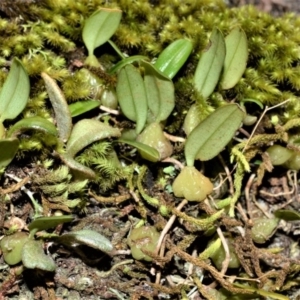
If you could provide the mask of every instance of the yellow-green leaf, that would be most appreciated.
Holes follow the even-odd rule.
[[[147,98],[148,107],[152,115],[155,122],[160,122],[166,120],[173,110],[175,105],[175,101],[174,86],[172,81],[159,71],[151,64],[147,62],[143,61],[142,64],[145,68],[144,81]]]
[[[24,67],[21,62],[15,58],[12,63],[12,65],[8,76],[1,90],[0,95],[0,123],[7,119],[13,119],[17,117],[22,111],[25,107],[29,98],[30,84],[28,75]]]
[[[45,254],[42,241],[30,240],[28,240],[24,245],[22,251],[22,261],[24,266],[29,269],[37,269],[46,271],[51,272],[55,271],[56,267],[54,260],[49,256]]]
[[[155,63],[155,67],[163,73],[169,78],[172,79],[177,73],[184,64],[188,58],[192,51],[193,45],[191,41],[186,39],[178,39],[165,48],[160,54],[158,58]]]
[[[229,89],[235,86],[242,76],[246,68],[248,56],[248,44],[246,35],[241,28],[237,27],[231,31],[229,35],[225,39],[226,49],[226,53],[223,72],[221,80],[221,86],[223,90]]]
[[[136,132],[139,133],[141,132],[145,125],[147,116],[147,100],[146,93],[143,80],[139,72],[133,65],[129,64],[120,70],[118,77],[116,90],[119,103],[122,111],[126,117],[132,121],[136,121]]]
[[[93,109],[100,106],[101,105],[101,101],[95,100],[89,100],[87,101],[80,101],[73,103],[69,105],[69,109],[72,117],[74,117],[80,115]]]
[[[36,117],[31,117],[23,119],[22,119],[18,122],[9,128],[7,135],[9,137],[16,136],[22,132],[26,131],[27,130],[36,130],[44,133],[49,134],[56,136],[58,132],[54,124],[49,121],[48,120],[38,116],[34,116]]]
[[[158,151],[152,147],[137,141],[128,140],[124,139],[118,139],[118,142],[124,143],[134,147],[139,150],[139,151],[144,159],[145,159],[152,162],[156,162],[160,160],[160,155]]]
[[[17,152],[18,151],[19,143],[18,139],[14,138],[9,138],[11,139],[1,139],[0,142],[0,168],[6,167],[6,166],[10,164]]]
[[[216,110],[200,123],[190,134],[187,139],[185,146],[185,155],[188,166],[193,166],[195,158],[204,161],[211,159],[221,152],[223,148],[227,145],[232,138],[242,122],[245,113],[235,104],[230,104],[221,107]]]
[[[41,75],[44,80],[50,101],[54,110],[57,125],[60,139],[64,142],[66,142],[70,135],[72,127],[72,120],[70,111],[66,100],[61,90],[54,79],[53,79],[47,74],[43,72]]]
[[[73,216],[71,215],[63,215],[61,216],[57,216],[41,217],[37,218],[30,223],[28,227],[29,230],[32,231],[34,230],[35,232],[38,231],[46,230],[51,228],[55,228],[57,225],[62,224],[67,222],[71,222],[73,220]]]
[[[87,229],[82,229],[84,230],[75,231],[68,233],[65,234],[59,237],[57,240],[61,243],[65,244],[69,246],[81,245],[85,245],[104,252],[107,253],[111,252],[113,250],[113,246],[111,242],[104,236],[97,232],[93,230]]]
[[[139,61],[143,60],[145,60],[149,59],[145,56],[140,55],[136,55],[134,56],[126,57],[120,61],[109,70],[109,73],[112,74],[116,73],[118,71],[128,64],[133,64],[131,63]]]
[[[110,137],[118,137],[122,134],[118,128],[114,128],[106,124],[101,122],[94,119],[83,119],[74,125],[72,132],[69,139],[66,147],[67,155],[72,158],[80,151],[87,146],[92,143],[96,141]]]
[[[86,47],[88,51],[89,56],[93,55],[94,49],[98,47],[108,41],[113,34],[114,34],[118,27],[121,19],[122,13],[120,9],[114,9],[102,8],[93,14],[85,21],[82,33],[82,37]]]
[[[214,29],[212,33],[210,38],[209,45],[202,55],[198,63],[194,77],[194,81],[195,87],[202,96],[206,99],[211,95],[215,88],[219,80],[221,72],[223,67],[226,51],[224,38],[222,34],[219,29]]]

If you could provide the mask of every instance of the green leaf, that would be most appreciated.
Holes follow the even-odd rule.
[[[89,56],[93,55],[94,49],[98,47],[108,41],[113,34],[114,34],[118,27],[121,19],[122,14],[121,10],[117,9],[112,9],[102,8],[90,16],[85,22],[82,33],[82,37],[85,45],[88,51]]]
[[[229,89],[235,86],[242,76],[246,68],[248,56],[248,45],[247,38],[244,32],[241,28],[237,27],[231,31],[229,35],[225,39],[226,49],[226,53],[223,72],[221,80],[221,86],[223,90]]]
[[[185,155],[188,166],[193,166],[195,158],[204,161],[211,159],[221,152],[222,150],[232,138],[242,122],[245,113],[235,104],[229,104],[219,108],[212,113],[193,130],[188,137],[185,146]]]
[[[91,169],[87,167],[76,161],[75,160],[75,159],[71,157],[67,154],[62,154],[64,155],[60,155],[60,157],[65,164],[72,170],[73,177],[77,179],[75,180],[88,179],[94,179],[96,176],[95,172]]]
[[[124,143],[134,147],[139,150],[139,151],[143,157],[149,161],[154,162],[156,162],[160,160],[160,156],[159,152],[155,149],[154,148],[142,143],[135,141],[123,139],[118,139],[118,142]]]
[[[46,119],[43,118],[38,116],[34,116],[36,117],[31,117],[23,119],[18,122],[9,128],[7,135],[9,137],[14,137],[23,132],[27,130],[35,130],[48,134],[55,136],[57,136],[57,130],[54,124]]]
[[[147,101],[149,109],[153,115],[155,122],[160,122],[166,120],[171,113],[174,108],[175,104],[175,100],[174,87],[173,82],[163,74],[157,70],[153,65],[147,62],[143,61],[142,64],[145,69],[144,79],[145,89],[147,97]]]
[[[263,103],[261,101],[254,99],[246,98],[244,99],[240,102],[241,105],[245,103],[250,102],[257,104],[262,110],[264,107]]]
[[[128,64],[132,64],[131,63],[143,60],[147,60],[149,59],[145,56],[139,55],[134,55],[136,56],[131,56],[123,59],[120,61],[110,69],[108,73],[110,74],[114,74],[115,73],[121,69]]]
[[[92,119],[83,119],[74,125],[72,132],[67,144],[66,149],[68,156],[73,158],[77,153],[90,144],[96,141],[107,138],[112,137],[118,137],[122,134],[118,128],[114,128],[108,125],[96,120]]]
[[[5,262],[10,265],[14,265],[20,262],[22,258],[22,249],[24,245],[28,240],[28,234],[24,232],[17,232],[13,234],[8,236],[3,237],[1,241],[0,242],[0,246]]]
[[[136,121],[136,132],[139,133],[141,132],[145,125],[147,116],[147,98],[143,80],[140,74],[136,68],[132,65],[127,65],[122,69],[121,69],[118,75],[117,85],[116,89],[119,103],[122,111],[126,117],[132,121]]]
[[[43,242],[34,240],[28,240],[24,245],[22,251],[22,261],[24,266],[29,269],[38,269],[51,272],[55,271],[56,267],[54,260],[49,256],[44,253]]]
[[[45,230],[52,228],[53,228],[59,225],[67,222],[71,222],[73,220],[73,216],[71,215],[63,215],[61,216],[39,217],[34,220],[29,224],[28,229],[31,231],[36,231],[34,232]]]
[[[88,101],[80,101],[73,103],[69,105],[69,109],[72,117],[75,117],[91,110],[101,105],[101,101],[95,100],[90,100]]]
[[[105,237],[94,230],[84,229],[83,230],[71,232],[63,235],[57,238],[57,240],[61,243],[70,246],[82,245],[86,245],[95,249],[97,249],[107,253],[111,252],[113,250],[113,246],[109,240]]]
[[[173,147],[170,141],[165,137],[161,124],[154,122],[146,126],[146,127],[137,138],[137,141],[149,146],[157,150],[159,153],[160,160],[164,160],[166,158],[171,156],[173,152]],[[149,159],[145,154],[143,151],[139,151],[142,157],[149,160]]]
[[[68,141],[72,128],[72,120],[70,111],[68,105],[64,96],[61,90],[54,79],[53,79],[47,74],[43,72],[41,75],[44,80],[49,97],[51,103],[55,113],[55,116],[59,134],[60,139],[64,142]]]
[[[8,166],[15,156],[18,150],[19,144],[19,143],[18,139],[14,138],[9,138],[11,139],[4,139],[0,140],[0,154],[1,152],[0,159],[0,168],[4,168],[4,167]]]
[[[171,79],[173,78],[184,64],[188,58],[192,51],[193,45],[191,41],[186,39],[178,39],[165,48],[160,54],[158,58],[155,63],[155,67]]]
[[[282,219],[286,221],[296,221],[300,220],[300,213],[297,212],[293,210],[281,209],[276,211],[275,210],[274,214],[277,218]]]
[[[12,63],[12,65],[8,76],[4,84],[0,93],[0,123],[7,119],[14,119],[22,112],[26,105],[29,97],[30,88],[30,84],[28,75],[24,67],[21,62],[15,58]]]
[[[201,94],[205,99],[211,95],[215,88],[219,80],[220,76],[223,66],[225,58],[226,51],[224,38],[222,34],[219,30],[215,28],[212,33],[210,39],[209,45],[208,47],[201,56],[196,69],[194,77],[194,81],[195,87]]]

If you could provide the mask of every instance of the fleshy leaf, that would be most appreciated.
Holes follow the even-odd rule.
[[[34,116],[36,117],[31,117],[23,119],[18,122],[9,128],[7,135],[9,137],[14,137],[23,132],[27,130],[35,130],[48,134],[55,136],[57,135],[57,130],[54,124],[49,121],[48,120],[38,116]]]
[[[83,119],[74,125],[71,135],[68,141],[66,149],[68,156],[73,158],[77,153],[90,144],[96,141],[110,137],[118,137],[122,134],[118,128],[114,128],[108,125],[96,120],[92,119]]]
[[[144,159],[145,159],[152,162],[156,162],[160,160],[160,156],[158,151],[152,147],[147,145],[140,142],[130,140],[122,139],[118,139],[118,142],[124,143],[134,147],[139,150],[139,151]]]
[[[96,175],[94,171],[78,162],[67,154],[62,154],[64,155],[60,155],[60,157],[62,160],[72,171],[73,176],[78,180],[83,179],[94,179]]]
[[[222,34],[219,30],[215,28],[212,33],[210,38],[210,42],[208,47],[202,55],[198,63],[194,77],[194,81],[195,87],[202,96],[206,99],[211,95],[215,88],[219,80],[220,76],[223,66],[225,58],[226,51],[224,38]]]
[[[121,69],[118,75],[117,85],[116,89],[119,103],[122,111],[126,117],[132,121],[136,121],[136,132],[139,133],[141,132],[145,125],[147,116],[147,98],[143,80],[140,74],[136,68],[132,65],[127,65],[122,69]]]
[[[242,76],[246,68],[248,56],[248,45],[247,38],[244,32],[241,28],[237,27],[231,31],[229,35],[225,39],[226,49],[226,53],[223,72],[221,80],[221,86],[223,90],[229,89],[235,86]]]
[[[277,218],[282,219],[286,221],[299,221],[300,219],[300,213],[296,212],[298,211],[283,209],[282,209],[275,211],[274,214]]]
[[[162,160],[166,158],[171,156],[173,152],[173,147],[169,140],[165,137],[164,133],[160,124],[155,122],[148,125],[137,138],[137,141],[149,146],[157,150],[159,154],[160,160]],[[139,151],[139,152],[143,158],[148,159],[144,152],[143,151]]]
[[[0,168],[2,168],[8,166],[15,156],[18,150],[19,144],[19,143],[18,139],[14,138],[9,138],[11,139],[1,139],[0,142]]]
[[[186,39],[178,39],[165,48],[160,54],[158,58],[155,63],[155,67],[167,76],[168,78],[172,79],[177,73],[184,64],[188,58],[192,51],[193,45],[191,41]]]
[[[58,241],[63,244],[70,246],[82,245],[86,245],[95,249],[97,249],[107,253],[111,252],[113,250],[113,246],[109,240],[105,237],[99,233],[93,230],[85,229],[83,229],[83,230],[71,232],[63,235],[58,238]]]
[[[49,97],[51,103],[55,113],[55,116],[59,134],[60,139],[64,142],[68,141],[72,128],[72,120],[70,111],[68,105],[64,96],[61,90],[54,79],[53,79],[47,74],[43,72],[41,75],[44,80]]]
[[[29,224],[28,229],[31,231],[40,231],[45,230],[56,227],[58,225],[63,223],[70,222],[73,220],[73,216],[71,215],[63,215],[61,216],[39,217],[34,220]]]
[[[155,122],[160,122],[166,120],[171,113],[174,108],[175,104],[175,100],[174,87],[173,82],[163,74],[157,70],[156,70],[154,66],[144,61],[142,63],[145,69],[144,79],[145,89],[147,97],[147,101],[149,109],[153,115]]]
[[[12,63],[10,71],[8,76],[1,90],[0,95],[0,123],[7,119],[14,119],[22,112],[26,105],[29,97],[30,88],[30,84],[28,75],[23,65],[19,60],[15,58]]]
[[[73,103],[69,105],[69,109],[72,117],[75,117],[91,110],[101,105],[101,101],[95,100],[89,100],[87,101],[80,101]]]
[[[43,245],[43,241],[29,240],[24,245],[22,251],[22,261],[24,266],[29,269],[38,269],[51,272],[55,271],[56,267],[54,260],[49,256],[44,253]]]
[[[194,128],[201,122],[201,118],[198,106],[196,104],[192,104],[190,107],[184,120],[183,129],[187,136],[191,133]]]
[[[93,55],[94,49],[98,47],[108,41],[113,34],[114,34],[118,27],[121,19],[122,14],[121,10],[117,9],[112,9],[102,8],[90,16],[85,22],[82,33],[82,37],[86,47],[88,51],[89,56]]]
[[[189,201],[197,201],[199,202],[204,200],[213,190],[213,185],[210,180],[206,177],[193,166],[185,166],[181,171],[174,181],[172,186],[175,197],[183,197]]]
[[[24,232],[17,232],[13,234],[3,237],[1,241],[0,242],[0,246],[5,262],[10,265],[14,265],[20,262],[22,258],[21,255],[23,246],[28,240],[28,234]]]
[[[245,113],[235,104],[229,104],[219,108],[212,113],[193,130],[188,137],[185,146],[185,155],[188,166],[193,166],[195,158],[204,161],[211,159],[221,152],[222,150],[232,138],[242,122]]]

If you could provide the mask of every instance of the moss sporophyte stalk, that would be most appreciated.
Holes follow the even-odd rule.
[[[277,19],[250,6],[229,9],[222,0],[161,0],[118,0],[114,1],[90,0],[27,0],[25,9],[24,0],[4,1],[0,3],[0,145],[0,226],[3,237],[0,245],[4,260],[10,266],[22,266],[27,269],[51,272],[69,264],[60,247],[65,247],[93,266],[110,270],[88,276],[96,282],[90,289],[80,290],[84,299],[88,292],[98,296],[141,299],[167,296],[176,299],[199,297],[210,299],[242,299],[246,297],[284,299],[294,296],[293,288],[299,289],[299,249],[294,236],[289,236],[290,251],[283,251],[277,229],[283,230],[278,219],[300,220],[291,199],[286,197],[297,190],[297,173],[299,169],[300,81],[300,19],[291,13]],[[262,194],[257,195],[265,182],[280,182],[277,171],[286,179],[283,193],[277,192],[286,202],[266,201],[261,206]],[[59,270],[45,288],[34,282],[39,293],[54,294],[52,286],[72,286]],[[16,215],[24,220],[24,228],[1,225]],[[16,283],[19,279],[6,273],[1,287],[8,293],[11,282]],[[107,256],[103,265],[102,254]],[[27,195],[31,202],[27,205]]]

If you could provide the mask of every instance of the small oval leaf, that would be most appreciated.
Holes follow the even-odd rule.
[[[130,64],[121,69],[118,75],[117,85],[116,89],[119,103],[122,111],[126,117],[132,121],[136,121],[136,132],[139,134],[145,126],[147,115],[147,98],[143,80],[139,72],[133,65]]]
[[[105,237],[99,233],[93,230],[85,229],[83,229],[83,230],[71,232],[63,235],[58,238],[59,242],[66,245],[71,246],[82,245],[86,245],[95,249],[97,249],[107,253],[111,252],[113,250],[113,246],[109,240]]]
[[[114,128],[108,125],[96,120],[92,119],[83,119],[74,125],[72,132],[67,144],[66,149],[68,155],[72,158],[80,151],[87,146],[92,143],[96,141],[110,137],[118,137],[122,134],[118,128]]]
[[[15,156],[18,150],[19,144],[19,143],[18,139],[14,138],[10,138],[12,139],[1,139],[0,142],[0,168],[4,168],[4,167],[8,166]]]
[[[34,230],[35,232],[45,230],[56,227],[56,226],[67,222],[71,222],[73,220],[73,216],[71,215],[61,215],[63,216],[59,216],[41,217],[37,218],[30,223],[28,227],[29,230],[32,231]]]
[[[7,119],[14,119],[22,112],[26,105],[29,97],[30,88],[30,84],[28,75],[25,69],[20,60],[15,58],[12,63],[10,71],[6,80],[1,90],[0,95],[0,123]]]
[[[80,101],[73,103],[69,105],[69,109],[72,117],[75,117],[91,110],[101,105],[101,101],[95,100],[89,100],[87,101]]]
[[[53,79],[47,74],[43,72],[41,75],[45,83],[49,98],[55,113],[55,116],[59,134],[60,139],[64,142],[66,142],[70,135],[72,127],[72,120],[70,111],[68,105],[64,96],[61,90],[54,79]]]
[[[225,39],[226,49],[226,53],[223,72],[221,80],[221,86],[223,90],[229,89],[235,86],[242,76],[246,68],[248,56],[248,44],[246,35],[241,28],[237,27],[231,31],[229,35]]]
[[[121,19],[122,14],[121,10],[117,9],[112,9],[102,8],[90,16],[85,22],[82,33],[82,37],[86,47],[88,51],[89,56],[93,55],[94,49],[98,47],[108,41],[113,34],[114,34],[118,27]]]
[[[274,212],[274,214],[277,218],[282,219],[286,221],[296,221],[300,220],[300,213],[296,212],[297,211],[291,210],[282,209]]]
[[[139,151],[143,157],[144,158],[149,161],[154,162],[156,162],[160,160],[160,155],[158,151],[152,147],[147,145],[140,142],[130,140],[122,139],[118,139],[118,142],[124,143],[134,147],[139,150]]]
[[[156,70],[154,66],[144,61],[142,63],[145,69],[144,79],[145,89],[147,97],[147,101],[149,109],[153,116],[154,121],[158,123],[162,121],[166,120],[171,113],[174,108],[175,104],[175,100],[174,87],[173,82],[160,72]]]
[[[51,272],[55,271],[56,267],[56,265],[53,259],[49,256],[44,253],[43,245],[43,241],[29,240],[24,245],[22,251],[22,261],[24,266],[29,269],[38,269],[46,271]]]
[[[202,96],[206,99],[211,95],[215,88],[219,80],[220,75],[222,70],[225,58],[226,51],[224,38],[220,30],[215,28],[212,33],[210,38],[210,42],[208,47],[203,54],[202,54],[197,66],[194,77],[194,81],[195,87]]]
[[[222,150],[232,138],[242,122],[245,113],[235,104],[228,104],[217,109],[199,124],[190,134],[187,139],[185,146],[185,155],[188,166],[193,166],[195,158],[204,161],[211,159],[221,152]]]
[[[27,130],[35,130],[48,134],[55,136],[58,134],[57,130],[54,124],[49,121],[48,120],[38,116],[27,118],[21,120],[9,128],[7,135],[9,137],[14,137]]]
[[[193,45],[191,41],[186,39],[178,39],[166,47],[160,54],[158,58],[155,63],[155,67],[163,73],[169,78],[172,79],[177,73],[184,64],[188,58],[192,51]]]

